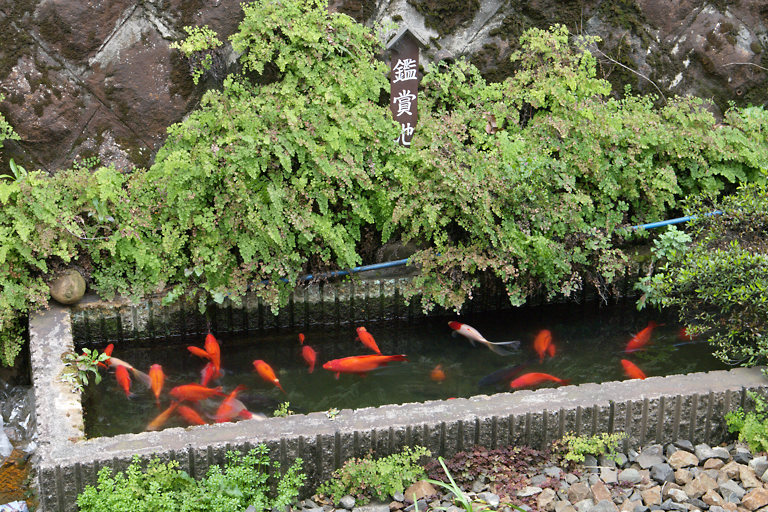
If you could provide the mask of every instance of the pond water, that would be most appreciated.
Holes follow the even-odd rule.
[[[510,391],[510,378],[491,385],[479,385],[482,378],[502,368],[523,364],[525,372],[544,372],[575,384],[627,379],[620,361],[630,359],[649,377],[721,369],[727,367],[713,357],[708,344],[682,339],[674,316],[652,311],[637,312],[632,304],[600,307],[594,304],[578,305],[571,304],[521,308],[463,317],[429,317],[409,321],[372,322],[365,325],[384,354],[406,354],[408,362],[393,362],[364,376],[343,373],[338,379],[321,365],[331,359],[373,353],[356,339],[355,328],[364,324],[300,329],[282,329],[254,334],[220,338],[222,376],[211,384],[228,393],[240,384],[248,388],[237,396],[252,412],[271,416],[281,402],[290,402],[290,409],[299,413],[461,397]],[[172,400],[168,393],[172,387],[198,381],[206,361],[191,354],[186,345],[203,346],[204,335],[183,344],[118,344],[112,354],[145,372],[155,363],[161,364],[167,377],[159,408],[152,393],[139,382],[132,381],[133,398],[126,397],[111,369],[99,385],[90,385],[83,396],[86,436],[92,437],[141,432]],[[454,319],[472,326],[490,341],[521,340],[521,348],[506,356],[497,355],[482,345],[472,346],[465,337],[453,336],[447,322]],[[533,349],[533,340],[543,328],[551,331],[556,354],[541,361]],[[645,350],[624,353],[628,341],[652,321],[658,323]],[[286,393],[259,377],[251,362],[262,359],[273,367]],[[310,374],[302,357],[298,336],[300,332],[319,355],[314,372]],[[196,407],[204,419],[210,420],[221,400],[201,401]],[[165,424],[165,428],[189,424],[176,413]],[[430,376],[435,366],[440,364],[446,379],[437,381]],[[556,386],[552,381],[535,387]]]

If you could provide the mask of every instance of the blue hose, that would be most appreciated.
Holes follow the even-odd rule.
[[[406,259],[385,262],[362,266],[358,266],[348,270],[342,270],[329,272],[316,275],[310,274],[303,277],[302,280],[307,281],[317,278],[329,278],[343,276],[366,271],[390,268],[406,265],[409,261],[407,257]],[[687,222],[696,219],[697,215],[692,215],[650,223],[632,226],[631,229],[635,230],[646,229],[650,229]],[[706,216],[719,215],[723,213],[722,211],[713,211],[704,215]]]

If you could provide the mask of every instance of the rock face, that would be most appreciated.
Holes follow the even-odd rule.
[[[183,35],[182,26],[207,24],[225,38],[235,31],[243,13],[238,0],[0,0],[0,92],[7,97],[0,108],[23,139],[17,143],[7,143],[4,158],[14,157],[29,168],[38,167],[52,171],[69,166],[75,158],[95,156],[120,168],[149,164],[164,139],[166,127],[179,120],[196,105],[206,85],[193,87],[185,60],[168,45]],[[501,80],[513,70],[508,58],[524,29],[533,26],[545,28],[555,23],[565,24],[572,32],[600,36],[603,41],[596,49],[601,72],[620,91],[629,82],[635,91],[675,94],[694,94],[711,99],[721,111],[730,99],[739,104],[766,104],[768,89],[768,6],[764,0],[729,2],[718,0],[513,0],[330,0],[330,10],[344,12],[367,24],[390,21],[410,26],[430,42],[423,55],[428,59],[454,59],[464,55],[478,65],[488,79]],[[3,159],[0,169],[8,168]]]

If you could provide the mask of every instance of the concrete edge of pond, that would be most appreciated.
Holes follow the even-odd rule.
[[[304,469],[313,484],[325,479],[347,458],[372,453],[380,457],[408,445],[425,445],[435,454],[447,456],[479,444],[490,448],[511,444],[541,446],[569,431],[581,434],[624,431],[629,435],[625,447],[685,438],[695,442],[718,443],[726,438],[723,414],[746,403],[748,390],[768,391],[768,382],[758,369],[739,369],[597,384],[586,384],[442,401],[434,401],[341,411],[333,419],[321,412],[311,414],[188,428],[173,428],[162,431],[83,440],[81,401],[78,394],[57,379],[64,367],[60,355],[73,348],[69,309],[54,305],[48,310],[31,316],[30,333],[39,441],[37,484],[42,511],[74,511],[76,497],[88,484],[95,484],[98,470],[106,466],[119,470],[126,468],[135,454],[145,461],[153,457],[178,461],[181,467],[197,478],[204,475],[211,464],[222,464],[227,450],[247,450],[259,443],[266,443],[272,455],[285,465],[297,457],[304,458]]]

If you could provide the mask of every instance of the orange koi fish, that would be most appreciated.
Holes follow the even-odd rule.
[[[195,410],[187,406],[183,405],[179,405],[177,411],[189,424],[200,425],[208,424]]]
[[[534,349],[539,356],[539,361],[542,362],[546,353],[551,350],[553,356],[554,352],[554,348],[550,349],[552,345],[552,335],[550,331],[546,329],[542,329],[536,336],[534,340]]]
[[[692,341],[693,339],[691,335],[689,333],[686,327],[681,327],[678,332],[678,339],[682,341]]]
[[[441,382],[446,379],[446,375],[442,369],[442,364],[437,364],[430,373],[430,380],[437,382]]]
[[[556,353],[556,349],[554,343],[550,343],[550,344],[547,349],[548,354],[550,358],[554,357]]]
[[[122,365],[118,365],[115,372],[116,379],[119,385],[124,391],[127,397],[131,397],[130,388],[131,384],[131,380],[126,367]]]
[[[107,355],[108,357],[103,361],[105,362],[98,362],[97,364],[98,366],[107,369],[110,365],[110,357],[114,349],[114,344],[111,343],[107,345],[108,346],[104,349],[103,353]]]
[[[205,367],[201,371],[201,380],[200,384],[203,386],[207,386],[211,380],[219,378],[221,376],[221,372],[216,370],[212,362],[208,362]]]
[[[214,336],[210,333],[208,333],[205,340],[204,344],[204,348],[206,352],[210,355],[210,360],[213,364],[216,370],[220,372],[220,361],[221,359],[220,346],[218,342]]]
[[[361,326],[356,329],[357,335],[356,340],[360,340],[366,347],[375,352],[379,355],[381,355],[381,352],[375,341],[373,337],[366,329],[366,328]]]
[[[198,347],[192,346],[188,346],[187,348],[193,355],[206,359],[211,360],[211,355],[205,350]]]
[[[302,348],[302,356],[307,364],[309,365],[309,373],[313,373],[317,358],[317,353],[313,348],[308,345],[304,345]]]
[[[491,342],[485,339],[477,330],[470,326],[456,321],[448,322],[449,327],[459,334],[467,338],[473,346],[477,342],[483,344],[493,352],[499,355],[509,355],[511,352],[500,347],[500,345],[513,345],[515,349],[520,347],[520,341]]]
[[[631,379],[646,379],[646,375],[642,370],[629,360],[623,359],[621,361],[625,374]]]
[[[255,371],[257,371],[261,378],[268,382],[272,383],[276,386],[282,391],[287,394],[280,384],[279,380],[276,375],[271,366],[262,360],[254,360],[253,364]]]
[[[226,396],[221,390],[221,386],[214,388],[210,388],[197,384],[188,384],[174,387],[169,393],[175,398],[180,401],[188,401],[195,402],[213,397],[214,396]]]
[[[137,369],[133,366],[125,361],[122,360],[115,357],[110,357],[106,362],[112,367],[116,368],[121,366],[124,367],[132,373],[133,373],[134,377],[139,380],[149,389],[151,388],[151,382],[149,376],[145,373]]]
[[[407,361],[406,355],[366,355],[364,356],[354,356],[332,360],[325,363],[322,368],[336,373],[336,378],[339,378],[340,373],[353,373],[365,375],[370,371],[394,361]]]
[[[150,368],[149,372],[149,376],[151,384],[151,389],[156,399],[156,403],[159,407],[159,397],[162,390],[164,384],[165,376],[161,365],[157,364],[153,364]]]
[[[298,340],[299,338],[300,345],[304,345],[303,344],[305,340],[305,337],[303,333],[299,333],[298,336]]]
[[[659,325],[653,321],[649,321],[648,325],[642,330],[633,337],[631,339],[628,343],[625,349],[625,352],[628,353],[642,348],[649,343],[652,333],[655,327]]]
[[[217,423],[230,421],[237,416],[246,417],[250,417],[251,415],[245,408],[244,404],[235,398],[238,393],[246,389],[244,385],[238,385],[222,402],[216,412],[214,418]],[[241,414],[244,412],[248,413],[245,415]]]
[[[174,401],[166,410],[161,413],[154,419],[148,424],[146,430],[151,431],[159,430],[167,421],[171,415],[179,405],[179,402]]]
[[[545,373],[531,372],[523,375],[511,381],[509,386],[512,388],[520,388],[534,386],[546,381],[552,381],[564,385],[568,384],[570,380],[561,379]]]

